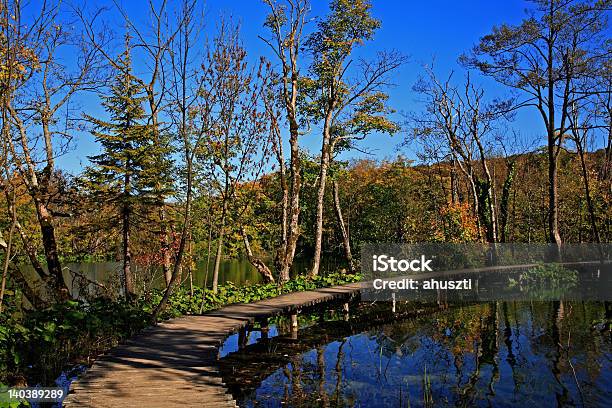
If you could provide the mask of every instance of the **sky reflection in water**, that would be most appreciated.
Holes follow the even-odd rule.
[[[239,369],[235,382],[243,386],[230,387],[240,406],[424,406],[433,399],[433,406],[607,406],[612,399],[612,359],[611,334],[602,322],[606,317],[606,305],[609,319],[612,305],[593,302],[549,302],[513,303],[496,302],[484,304],[456,307],[394,322],[345,337],[340,329],[334,334],[333,322],[314,339],[308,334],[316,331],[313,327],[301,329],[296,340],[291,340],[284,334],[267,341],[259,339],[260,334],[255,332],[248,344],[265,343],[259,350],[250,351],[248,346],[236,361],[253,371],[274,365],[272,361],[279,360],[279,366],[261,381],[246,385],[247,377],[241,378]],[[230,340],[223,354],[231,357],[237,346]],[[354,320],[369,318],[367,312]]]

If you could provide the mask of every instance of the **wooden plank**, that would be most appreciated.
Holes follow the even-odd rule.
[[[198,316],[188,316],[172,319],[146,329],[101,357],[80,378],[71,385],[70,393],[64,401],[65,407],[91,407],[100,408],[121,406],[164,407],[237,407],[236,403],[228,392],[218,372],[216,363],[219,347],[227,337],[259,318],[265,318],[303,309],[335,299],[348,298],[360,291],[362,284],[358,283],[303,292],[291,293],[249,304],[235,304]]]

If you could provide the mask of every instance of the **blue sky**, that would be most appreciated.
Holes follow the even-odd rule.
[[[459,78],[463,74],[457,63],[458,56],[472,47],[480,37],[490,32],[491,28],[502,23],[517,24],[525,15],[525,9],[531,6],[528,2],[519,0],[489,1],[482,0],[466,1],[444,1],[440,0],[420,1],[372,0],[374,15],[382,21],[382,27],[377,33],[373,41],[364,45],[358,54],[366,57],[384,49],[395,49],[409,55],[412,62],[401,69],[395,76],[397,86],[390,90],[390,104],[399,112],[409,112],[421,110],[421,106],[412,88],[422,70],[422,64],[429,63],[435,58],[436,71],[441,76],[445,76],[453,69]],[[267,12],[266,5],[258,0],[207,0],[205,4],[205,36],[212,37],[219,15],[229,15],[241,22],[243,41],[252,59],[262,56],[271,57],[270,52],[258,36],[267,34],[263,24]],[[400,153],[412,158],[416,147],[405,147],[397,151],[404,135],[400,134],[393,137],[382,135],[374,135],[362,142],[361,147],[373,152],[373,157],[357,152],[345,154],[343,159],[367,157],[381,159],[393,157]],[[89,133],[76,136],[72,151],[59,160],[60,166],[76,174],[87,162],[86,156],[96,153],[97,147]],[[520,131],[524,139],[537,140],[545,129],[535,111],[524,109],[510,126]],[[145,0],[130,1],[124,0],[123,5],[135,22],[147,22]],[[476,82],[483,86],[492,97],[503,95],[508,92],[487,78],[475,76]],[[302,138],[302,146],[315,154],[319,150],[320,135],[314,131]],[[327,1],[314,0],[312,17],[323,17],[327,10]],[[98,99],[95,95],[82,95],[79,102],[87,109],[97,109]],[[92,6],[104,4],[112,8],[112,1],[91,1]],[[116,18],[118,34],[123,32],[123,24]],[[106,16],[108,21],[117,15],[111,11]]]

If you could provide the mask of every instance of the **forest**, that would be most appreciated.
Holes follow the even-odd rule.
[[[612,44],[608,22],[612,2],[605,0],[533,0],[520,23],[494,26],[459,56],[454,71],[441,72],[434,60],[424,64],[410,58],[410,41],[404,50],[389,49],[365,54],[385,22],[374,14],[372,0],[330,0],[323,15],[314,15],[308,0],[261,0],[268,17],[258,23],[258,39],[268,52],[264,57],[244,46],[241,21],[228,15],[210,16],[200,0],[142,1],[148,19],[137,18],[117,2],[83,5],[52,1],[0,1],[0,270],[0,362],[2,383],[46,382],[69,363],[89,359],[153,322],[170,316],[201,313],[227,303],[256,300],[285,292],[359,280],[361,246],[368,243],[471,242],[494,243],[609,243],[612,235]],[[219,281],[224,261],[245,258],[260,277],[260,283],[240,285]],[[351,155],[363,151],[362,142],[391,134],[397,145],[395,157],[373,158]],[[66,153],[78,148],[81,138],[93,141],[98,149],[75,171],[58,164]],[[119,265],[100,281],[65,265],[103,261]],[[407,111],[389,96],[398,89],[420,102],[421,109]],[[538,129],[520,129],[514,117],[524,111],[536,112]],[[419,72],[416,83],[397,83],[397,71],[408,68]],[[207,265],[203,288],[194,283],[193,273],[200,264]],[[46,370],[32,369],[32,357],[46,355]],[[326,257],[341,260],[334,270],[324,268]],[[539,133],[534,141],[521,136],[526,130]],[[316,140],[317,149],[305,148],[304,139]],[[308,266],[305,272],[295,270],[299,259]],[[496,92],[480,84],[495,83]]]

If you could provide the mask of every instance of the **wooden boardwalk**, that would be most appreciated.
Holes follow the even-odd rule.
[[[259,319],[306,309],[320,303],[332,300],[347,299],[358,293],[365,283],[355,283],[310,291],[291,293],[249,304],[233,304],[201,316],[187,316],[170,320],[149,328],[99,358],[83,376],[71,385],[70,393],[64,401],[65,407],[202,407],[237,407],[235,402],[224,385],[216,362],[220,346],[229,335]]]
[[[372,286],[372,282],[360,282],[303,292],[297,292],[249,304],[233,304],[201,316],[187,316],[163,322],[142,332],[98,359],[92,367],[78,380],[71,385],[70,393],[64,401],[66,407],[206,407],[236,407],[236,403],[223,382],[218,364],[218,349],[227,337],[257,320],[298,311],[326,301],[348,299],[364,289]],[[537,264],[479,268],[443,272],[446,276],[457,274],[477,274],[490,271],[507,272],[531,268]],[[441,276],[441,271],[402,277],[425,279]],[[566,265],[589,264],[594,262],[579,262]]]

